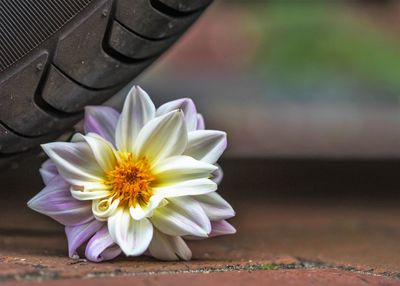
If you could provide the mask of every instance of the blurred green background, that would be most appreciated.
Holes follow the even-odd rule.
[[[141,84],[156,100],[158,104],[174,98],[189,97],[194,99],[200,112],[204,114],[209,128],[226,130],[229,135],[228,155],[265,157],[284,156],[333,157],[400,157],[400,1],[303,1],[299,0],[265,1],[226,0],[215,2],[204,15],[179,42],[135,83]]]

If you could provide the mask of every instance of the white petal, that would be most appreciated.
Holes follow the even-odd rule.
[[[107,218],[113,215],[117,208],[119,204],[119,200],[114,200],[114,202],[112,198],[102,198],[104,199],[99,199],[93,200],[92,205],[92,210],[93,214],[98,220],[103,221],[107,220]]]
[[[116,212],[108,220],[108,226],[110,234],[113,239],[120,247],[125,254],[129,256],[137,256],[142,254],[145,252],[149,245],[153,235],[153,227],[149,220],[145,218],[139,221],[133,220],[127,208],[118,208]]]
[[[193,159],[192,157],[186,156],[176,156],[170,157],[158,163],[154,168],[152,172],[157,179],[156,185],[162,185],[169,184],[192,179],[205,178],[211,177],[211,173],[217,170],[217,167],[211,164]]]
[[[201,207],[199,203],[192,199],[187,197],[175,198],[162,208],[157,208],[151,218],[151,220],[155,227],[165,234],[176,236],[187,235],[206,237],[211,230],[211,224],[204,211]]]
[[[178,236],[172,236],[166,235],[155,229],[154,231],[153,238],[150,244],[149,249],[150,254],[157,259],[169,261],[178,260],[180,258],[184,260],[190,260],[192,256],[192,253],[182,238]]]
[[[146,217],[151,217],[153,214],[153,210],[158,207],[166,204],[167,203],[162,201],[166,200],[162,197],[156,195],[152,195],[149,202],[146,206],[140,207],[142,206],[138,205],[135,207],[131,207],[130,206],[129,211],[131,215],[134,220],[140,220]]]
[[[150,211],[145,207],[142,208],[139,204],[134,207],[129,207],[129,211],[132,218],[132,219],[136,220],[140,220],[144,218],[149,215]]]
[[[185,150],[187,142],[187,133],[182,112],[180,111],[173,111],[162,116],[155,118],[146,124],[140,132],[137,139],[135,147],[137,157],[140,158],[145,156],[154,164],[165,158],[176,155],[181,155],[184,150]]]
[[[104,172],[106,172],[114,169],[114,168],[117,163],[116,152],[114,148],[111,143],[105,140],[97,134],[93,133],[89,133],[86,137],[81,134],[75,134],[72,140],[76,142],[82,141],[86,141],[90,147],[97,162]]]
[[[235,216],[235,212],[228,202],[221,197],[218,193],[214,192],[207,194],[198,196],[194,196],[193,199],[197,200],[200,204],[204,210],[210,220],[214,221],[218,220],[227,219]]]
[[[220,165],[216,164],[215,165],[218,169],[213,172],[212,175],[212,180],[218,185],[220,184],[223,178],[224,174],[222,169]]]
[[[70,143],[62,142],[55,142],[42,145],[43,149],[56,165],[59,172],[67,181],[73,185],[81,186],[88,182],[102,182],[103,171],[97,162],[89,145],[85,142],[74,142]]]
[[[86,106],[85,109],[84,127],[85,133],[95,133],[102,137],[113,144],[115,144],[115,131],[116,127],[120,114],[114,109],[110,107],[106,106]]]
[[[181,98],[183,99],[179,99],[168,102],[162,105],[157,109],[156,116],[159,116],[175,110],[182,110],[184,114],[184,118],[186,125],[188,131],[192,131],[196,130],[197,124],[197,113],[195,105],[191,99],[189,98]]]
[[[155,195],[153,195],[150,199],[149,203],[145,206],[141,207],[142,206],[138,205],[135,207],[130,207],[129,210],[131,215],[134,220],[140,220],[146,217],[148,217],[152,216],[153,212],[154,209],[157,208],[164,199],[163,197]]]
[[[110,189],[105,186],[103,187],[100,185],[96,184],[92,185],[87,185],[87,184],[84,186],[88,188],[82,188],[74,186],[71,186],[71,195],[78,200],[94,200],[104,198],[110,196],[112,193]]]
[[[169,186],[155,187],[153,188],[154,194],[167,198],[173,197],[177,197],[195,195],[200,195],[212,192],[217,189],[217,185],[211,179],[196,179],[184,181],[173,184],[167,185]]]
[[[144,91],[138,86],[133,86],[129,92],[126,98],[121,115],[117,124],[116,133],[116,145],[118,149],[123,151],[132,152],[134,143],[140,131],[146,123],[155,117],[155,107],[148,94]]]
[[[223,152],[226,148],[227,144],[226,133],[221,131],[209,130],[196,130],[198,131],[189,132],[188,136],[188,140],[187,147],[184,154],[192,157],[198,160],[204,161],[214,165],[219,158]]]

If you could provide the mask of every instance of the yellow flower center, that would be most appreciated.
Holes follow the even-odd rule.
[[[106,184],[112,187],[112,195],[113,201],[119,199],[119,206],[125,206],[134,207],[138,205],[143,206],[147,205],[153,193],[151,186],[152,181],[155,179],[151,172],[151,169],[148,160],[144,157],[137,159],[130,153],[120,152],[120,160],[117,164],[114,169],[106,173]]]

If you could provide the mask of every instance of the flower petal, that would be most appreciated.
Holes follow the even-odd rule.
[[[188,140],[187,147],[184,154],[192,157],[198,160],[204,161],[213,164],[217,161],[222,154],[225,149],[227,145],[226,133],[221,131],[211,130],[196,130],[198,131],[193,131],[188,134]]]
[[[88,200],[94,200],[101,199],[107,197],[111,195],[111,190],[107,186],[96,183],[90,184],[90,183],[85,185],[85,188],[75,187],[77,186],[71,186],[70,190],[71,194],[75,199],[83,201]]]
[[[199,130],[204,130],[205,128],[205,122],[203,117],[199,112],[197,115],[197,122],[196,129]]]
[[[145,218],[139,221],[133,220],[127,208],[118,208],[116,212],[108,220],[108,227],[110,234],[113,239],[120,247],[124,253],[128,256],[137,256],[142,254],[145,252],[149,245],[153,235],[153,227],[149,220]]]
[[[187,142],[187,133],[182,112],[180,111],[173,111],[162,116],[155,118],[147,123],[140,132],[137,139],[135,147],[137,157],[140,158],[146,156],[153,165],[165,158],[176,155],[181,155],[185,149]]]
[[[58,175],[58,171],[56,166],[54,162],[50,159],[48,159],[42,164],[40,169],[39,170],[40,173],[43,181],[46,186],[54,177]]]
[[[42,147],[46,153],[53,161],[56,165],[57,169],[64,179],[73,185],[82,186],[88,182],[101,182],[101,177],[103,176],[103,172],[96,160],[90,147],[87,143],[82,141],[83,142],[74,142],[70,143],[62,142],[55,142],[42,145]]]
[[[98,135],[94,133],[90,133],[86,136],[81,134],[77,134],[73,137],[72,141],[85,141],[90,147],[94,157],[98,164],[104,172],[106,172],[114,169],[115,165],[117,164],[116,151],[110,142],[107,141]]]
[[[192,179],[205,178],[209,178],[212,172],[217,170],[217,167],[211,164],[193,159],[192,157],[186,156],[174,156],[163,160],[156,165],[152,171],[152,172],[158,180],[154,183],[157,185],[162,185],[169,184]]]
[[[221,220],[217,221],[213,221],[211,222],[212,228],[212,230],[209,236],[209,237],[213,237],[218,236],[232,234],[236,233],[236,229],[230,224],[225,220]]]
[[[210,220],[212,221],[231,218],[231,217],[235,216],[235,212],[228,202],[221,197],[217,192],[213,192],[208,194],[192,197],[197,201],[198,201]]]
[[[110,107],[106,106],[86,106],[85,109],[84,127],[85,133],[95,133],[102,137],[113,144],[115,144],[115,131],[116,127],[120,114],[114,109]]]
[[[129,210],[131,215],[134,220],[140,220],[146,217],[150,217],[153,213],[153,210],[160,205],[160,204],[164,199],[165,198],[155,195],[153,195],[150,199],[149,203],[145,206],[143,207],[139,205],[135,207],[130,207]]]
[[[176,197],[196,195],[200,195],[212,192],[217,189],[217,185],[211,179],[196,179],[184,181],[173,184],[166,186],[158,187],[154,187],[153,190],[156,195],[167,198]]]
[[[117,208],[119,204],[119,200],[114,200],[114,202],[112,198],[107,197],[107,198],[93,200],[92,203],[92,210],[93,214],[96,218],[97,219],[101,221],[106,221],[109,217],[113,215]]]
[[[203,237],[206,237],[211,230],[211,224],[204,211],[201,207],[199,203],[192,199],[187,197],[180,198],[175,198],[162,208],[157,208],[151,218],[152,222],[157,229],[166,234],[176,236],[187,235],[191,235]]]
[[[232,234],[236,233],[236,229],[230,224],[225,220],[221,220],[219,221],[211,221],[211,223],[212,229],[209,235],[209,237],[221,236],[224,235]],[[184,236],[183,238],[187,240],[200,240],[204,239],[204,237],[190,236]]]
[[[182,238],[178,236],[172,236],[166,235],[155,229],[154,231],[153,238],[150,244],[149,249],[150,254],[157,259],[169,261],[178,260],[180,258],[184,260],[190,260],[192,256],[192,252]]]
[[[38,212],[46,215],[64,225],[76,225],[85,223],[93,219],[93,216],[90,207],[90,203],[82,202],[73,198],[69,190],[70,186],[61,176],[58,175],[50,181],[46,187],[28,202],[28,207]]]
[[[68,242],[69,256],[74,259],[77,255],[77,249],[85,242],[97,232],[104,224],[104,222],[101,222],[94,219],[94,220],[84,224],[73,226],[65,226],[65,230]]]
[[[215,165],[218,169],[213,172],[212,175],[212,181],[216,183],[218,185],[220,184],[223,178],[224,174],[222,168],[217,164],[215,164]]]
[[[179,99],[168,102],[162,105],[157,109],[156,116],[158,116],[166,114],[169,112],[176,110],[182,110],[184,114],[184,120],[186,124],[186,127],[188,131],[192,131],[196,130],[197,126],[197,113],[195,105],[191,99],[189,98],[181,98],[183,99]]]
[[[86,258],[91,261],[95,262],[99,262],[112,259],[116,257],[122,253],[121,249],[114,242],[108,231],[107,225],[104,225],[89,241],[86,247],[85,254]]]
[[[133,86],[126,97],[122,112],[116,127],[116,145],[120,151],[132,152],[134,143],[140,131],[146,123],[155,117],[155,107],[147,93],[138,86]]]

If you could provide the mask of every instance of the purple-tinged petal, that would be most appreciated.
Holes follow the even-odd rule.
[[[211,237],[213,237],[225,235],[232,234],[236,233],[236,229],[225,220],[222,220],[218,221],[211,221],[212,230],[211,231],[208,237]],[[202,237],[190,235],[187,235],[182,237],[186,240],[202,240],[206,238],[208,238],[206,237]]]
[[[186,124],[186,127],[188,131],[193,131],[197,129],[197,113],[195,105],[191,99],[189,98],[181,98],[183,99],[179,99],[168,102],[162,105],[157,109],[156,116],[160,116],[168,113],[175,110],[182,110],[184,114],[184,120]]]
[[[117,124],[115,136],[117,149],[131,153],[133,151],[135,141],[140,131],[147,123],[155,117],[155,107],[147,93],[138,86],[133,86],[126,97],[121,115]]]
[[[69,257],[73,258],[77,258],[77,249],[97,232],[101,227],[105,225],[105,223],[93,219],[93,220],[84,224],[73,226],[66,226],[65,229],[66,237],[67,235],[69,253]]]
[[[85,136],[79,133],[74,135],[71,141],[79,142],[83,141],[87,143],[92,151],[93,155],[101,169],[105,172],[112,170],[115,166],[117,162],[117,153],[112,144],[100,136],[94,133],[90,133]]]
[[[46,215],[52,218],[62,224],[71,226],[85,223],[93,219],[93,215],[91,209],[91,203],[79,201],[72,197],[69,189],[70,185],[60,176],[58,175],[50,181],[46,187],[28,202],[28,206],[32,209],[38,212]]]
[[[113,259],[121,254],[121,250],[119,246],[115,244],[108,231],[107,225],[104,225],[89,241],[86,247],[85,254],[86,258],[91,261],[95,262],[99,262]]]
[[[203,117],[199,112],[197,115],[197,128],[195,129],[200,130],[204,130],[205,128],[205,122]]]
[[[104,106],[86,106],[85,109],[84,127],[85,133],[95,133],[102,137],[111,143],[115,145],[115,131],[116,127],[120,114],[114,109],[110,107]]]
[[[191,260],[192,253],[185,242],[181,237],[177,236],[170,236],[162,233],[156,229],[154,230],[153,238],[149,246],[149,251],[152,256],[158,259],[163,260],[169,261],[178,260],[180,258],[184,260]]]
[[[227,142],[226,133],[221,131],[211,130],[196,130],[188,133],[188,141],[186,149],[183,154],[190,156],[198,160],[208,162],[206,163],[215,164],[226,148]]]
[[[211,230],[211,225],[210,221],[199,203],[189,197],[180,197],[176,198],[170,199],[168,204],[155,210],[151,220],[155,227],[159,229],[163,233],[174,236],[190,235],[207,237]]]
[[[229,203],[225,200],[216,192],[205,194],[192,197],[197,201],[198,201],[208,217],[211,221],[215,221],[230,218],[234,216],[235,212]]]
[[[40,173],[43,181],[46,186],[54,177],[58,175],[58,171],[56,166],[54,162],[50,159],[48,159],[42,164],[40,169],[39,170]]]
[[[42,147],[46,153],[56,165],[59,173],[67,181],[73,185],[79,186],[83,186],[88,182],[102,182],[102,178],[104,173],[103,171],[97,162],[89,145],[85,141],[79,142],[55,142],[42,145]]]
[[[218,236],[232,234],[236,233],[236,229],[230,224],[225,220],[220,220],[218,221],[212,221],[211,224],[212,226],[212,230],[210,234],[209,233],[209,237],[213,237]]]
[[[213,178],[212,176],[212,181],[216,183],[218,185],[220,184],[223,178],[224,174],[222,168],[217,164],[214,165],[219,168],[212,173]]]

